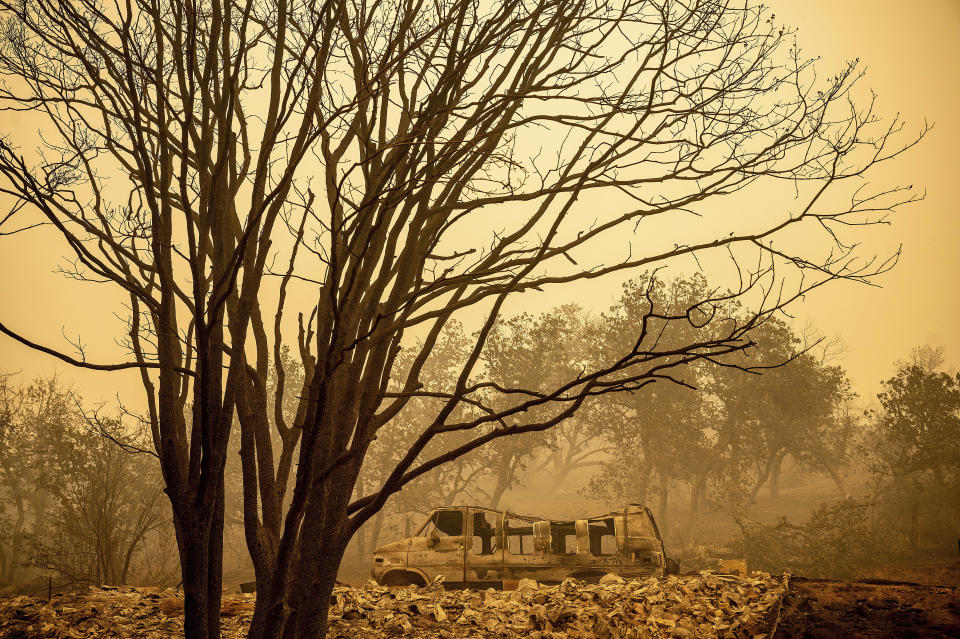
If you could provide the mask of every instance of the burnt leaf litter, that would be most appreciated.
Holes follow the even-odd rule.
[[[537,639],[627,639],[650,637],[756,638],[769,636],[788,587],[788,576],[772,576],[758,572],[747,578],[704,572],[694,575],[628,580],[610,574],[595,584],[569,578],[558,585],[546,586],[529,579],[521,579],[516,590],[448,590],[438,581],[426,587],[384,587],[371,581],[360,587],[336,586],[331,604],[328,637],[343,639],[386,637],[440,638],[489,637]],[[0,600],[0,639],[35,639],[50,637],[69,639],[141,637],[155,639],[183,636],[182,591],[131,587],[91,588],[83,592],[55,594],[49,602],[43,597],[19,596]],[[253,614],[254,594],[225,594],[221,614],[223,639],[243,638]]]

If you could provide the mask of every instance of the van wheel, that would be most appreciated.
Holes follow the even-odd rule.
[[[425,586],[426,583],[422,576],[417,573],[408,571],[391,571],[382,576],[379,583],[384,586],[404,586],[415,585],[419,587]]]

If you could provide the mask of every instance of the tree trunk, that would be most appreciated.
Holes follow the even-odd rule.
[[[701,502],[699,488],[699,478],[692,483],[690,488],[689,507],[689,516],[687,524],[686,541],[686,545],[694,545],[696,542],[695,534],[698,521]]]
[[[500,468],[497,477],[497,482],[491,494],[491,496],[489,508],[496,510],[504,494],[509,488],[512,481],[513,472],[512,465],[512,454],[505,459],[501,461]]]
[[[832,464],[826,464],[825,467],[828,473],[839,493],[841,499],[846,499],[848,496],[848,492],[846,488],[844,478],[837,468]]]
[[[668,509],[669,485],[669,479],[665,471],[661,470],[659,474],[659,499],[658,522],[658,527],[662,537],[667,537],[670,528],[668,518],[669,514]]]
[[[289,623],[292,627],[285,630],[283,638],[291,637],[295,639],[316,639],[326,636],[328,625],[328,613],[333,589],[336,583],[337,574],[348,539],[341,535],[338,539],[332,536],[323,544],[307,544],[318,548],[306,548],[295,582],[294,609]]]
[[[817,460],[833,482],[838,491],[841,499],[845,499],[849,496],[845,484],[845,479],[832,458],[821,450],[816,450],[814,454]]]
[[[214,503],[212,515],[207,522],[199,512],[183,513],[188,507],[174,505],[175,515],[180,512],[177,538],[180,549],[181,569],[184,594],[184,639],[220,639],[220,613],[222,593],[222,540],[224,519],[223,484],[221,479],[218,497]]]
[[[781,452],[781,450],[777,450],[766,459],[763,469],[757,480],[751,490],[749,497],[749,503],[753,503],[755,502],[760,490],[770,477],[772,470],[777,459]]]
[[[553,469],[552,473],[554,480],[554,486],[558,487],[562,485],[576,466],[576,454],[579,450],[575,435],[568,435],[565,438],[564,444],[561,450],[554,451],[550,456]]]
[[[13,529],[11,537],[10,554],[10,562],[8,578],[10,583],[16,583],[20,572],[19,568],[22,563],[19,556],[20,552],[22,534],[25,518],[25,509],[22,497],[17,490],[16,495],[17,517]],[[34,530],[36,531],[38,527],[38,523],[34,523]]]
[[[780,494],[779,496],[780,480],[782,471],[782,467],[786,454],[782,452],[776,456],[770,472],[769,485],[769,491],[771,499],[775,500],[779,500]]]
[[[690,493],[690,515],[688,523],[688,530],[687,539],[689,544],[694,544],[696,541],[696,528],[704,498],[707,491],[707,483],[709,475],[714,465],[713,462],[705,465],[697,475],[691,486]]]
[[[912,551],[918,550],[919,546],[919,539],[920,535],[919,530],[919,500],[915,498],[911,500],[911,504],[909,522],[909,546]]]
[[[372,529],[370,532],[370,538],[369,543],[370,551],[372,552],[378,548],[380,535],[382,531],[384,516],[384,511],[381,509],[375,516]],[[410,537],[409,533],[406,537]]]
[[[573,464],[571,460],[565,459],[563,463],[559,465],[555,465],[555,470],[553,474],[554,480],[554,486],[560,487],[565,483],[569,475],[573,469]]]
[[[329,606],[341,560],[352,535],[346,509],[352,490],[353,482],[339,473],[325,481],[325,488],[317,491],[317,499],[306,506],[302,526],[294,526],[285,530],[285,535],[295,534],[295,549],[291,554],[296,556],[296,561],[291,561],[291,555],[278,554],[276,573],[272,577],[269,587],[257,592],[257,608],[247,639],[318,639],[326,636]]]

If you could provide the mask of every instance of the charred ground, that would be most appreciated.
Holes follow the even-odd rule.
[[[632,581],[606,580],[601,585],[572,581],[548,588],[527,581],[516,591],[447,590],[436,585],[425,588],[385,588],[369,584],[359,587],[338,586],[331,609],[331,636],[342,638],[405,636],[422,638],[497,637],[565,638],[592,637],[774,637],[780,639],[850,637],[948,637],[960,634],[960,608],[957,588],[888,581],[848,582],[756,575],[746,579],[701,572],[696,575]],[[64,636],[71,639],[144,637],[156,639],[183,635],[183,593],[175,589],[137,588],[91,588],[79,592],[0,599],[0,639],[35,639]],[[243,637],[253,615],[253,595],[226,594],[220,615],[225,638]]]

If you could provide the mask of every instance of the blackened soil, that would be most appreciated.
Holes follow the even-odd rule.
[[[886,638],[911,638],[960,637],[960,589],[953,587],[930,586],[897,582],[842,582],[795,577],[791,579],[789,591],[783,602],[775,637],[779,639]]]

